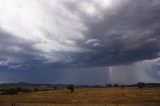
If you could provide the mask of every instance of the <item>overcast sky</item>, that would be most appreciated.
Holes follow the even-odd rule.
[[[9,82],[22,82],[45,83],[63,83],[86,84],[105,84],[110,82],[114,83],[131,84],[139,81],[150,82],[160,82],[160,0],[0,0],[0,83]]]

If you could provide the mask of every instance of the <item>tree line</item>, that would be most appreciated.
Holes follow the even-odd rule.
[[[16,88],[10,88],[6,89],[8,88],[4,89],[0,89],[0,94],[3,95],[16,95],[21,92],[22,93],[36,92],[41,91],[50,91],[51,89],[44,89],[40,88],[42,89],[38,88],[29,88],[20,87]],[[122,91],[125,87],[125,85],[120,85],[116,83],[117,84],[112,84],[110,83],[105,86],[107,87],[121,87]],[[66,90],[67,89],[72,93],[74,93],[75,89],[75,86],[72,84],[68,84],[70,85],[66,86]],[[142,89],[145,87],[145,83],[143,82],[139,82],[135,85],[141,90],[142,93]],[[52,89],[56,90],[58,90],[58,87],[56,86]]]

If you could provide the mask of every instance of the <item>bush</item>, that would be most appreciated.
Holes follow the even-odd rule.
[[[32,90],[28,88],[24,88],[20,87],[16,89],[18,90],[16,91],[20,92],[24,92],[29,93],[27,92],[32,92]]]
[[[38,88],[34,88],[33,91],[36,92],[40,91],[40,89]]]
[[[1,89],[1,94],[4,95],[16,95],[20,92],[26,92],[24,93],[32,92],[31,89],[18,87],[19,88],[11,88],[5,89]]]
[[[68,88],[71,92],[72,93],[73,93],[75,88],[74,89],[74,85],[71,84],[67,86],[67,90]]]
[[[113,86],[115,87],[119,87],[119,85],[117,83]]]
[[[120,86],[122,90],[126,87],[123,85]]]
[[[12,88],[8,89],[2,89],[1,92],[2,95],[17,95],[18,94],[18,90],[15,88]]]
[[[106,86],[108,87],[112,87],[112,84],[110,83]]]
[[[141,89],[141,93],[142,92],[142,88],[146,87],[145,86],[145,83],[143,82],[138,82],[137,85],[137,87]]]
[[[54,88],[54,90],[57,90],[58,89],[56,85]]]

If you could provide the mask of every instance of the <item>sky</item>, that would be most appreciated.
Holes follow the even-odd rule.
[[[156,83],[160,82],[160,0],[0,0],[0,83],[20,82],[41,83],[66,84],[97,85],[103,85],[108,83],[133,84],[142,81],[148,83],[152,82]]]

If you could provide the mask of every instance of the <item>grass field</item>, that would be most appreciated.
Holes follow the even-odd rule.
[[[5,95],[0,95],[0,106],[12,106],[10,105],[12,102],[16,103],[16,106],[62,106],[108,106],[116,106],[118,105],[117,104],[121,104],[117,106],[132,106],[131,104],[135,104],[134,106],[160,106],[160,88],[144,88],[142,92],[137,88],[126,88],[123,90],[120,88],[83,88],[79,89],[76,89],[74,93],[70,93],[70,91],[66,90],[57,90],[41,92],[28,93],[24,93],[17,95],[13,96]],[[100,105],[101,104],[110,104],[110,105]],[[91,105],[93,104],[98,104],[96,105]],[[74,105],[69,105],[69,104],[73,104]],[[83,105],[83,104],[87,104],[88,105]],[[112,104],[114,104],[116,105],[111,105]],[[77,105],[80,104],[82,105]]]

